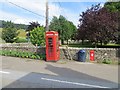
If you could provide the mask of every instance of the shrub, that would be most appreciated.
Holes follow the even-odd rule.
[[[32,43],[32,44],[36,46],[37,45],[38,46],[45,45],[45,30],[43,26],[35,28],[30,32],[30,40]]]
[[[102,63],[107,64],[111,64],[112,62],[112,60],[106,59],[105,58],[102,62]]]
[[[0,55],[7,56],[19,57],[23,58],[27,58],[36,59],[40,59],[45,60],[45,55],[44,54],[40,54],[29,52],[15,51],[4,50],[0,50]]]
[[[24,43],[28,42],[26,38],[24,37],[18,37],[18,40],[17,38],[16,43]]]
[[[3,23],[2,37],[0,37],[4,40],[6,41],[4,42],[11,43],[12,43],[16,41],[16,37],[18,36],[19,32],[17,32],[17,30],[14,25],[14,22],[13,24],[10,20],[10,23],[9,21],[5,23]]]

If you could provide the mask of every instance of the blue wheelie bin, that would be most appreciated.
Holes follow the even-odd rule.
[[[83,62],[87,61],[86,60],[86,54],[85,50],[80,50],[78,53],[78,61]]]

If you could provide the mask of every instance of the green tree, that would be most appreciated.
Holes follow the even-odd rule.
[[[52,20],[53,21],[51,21],[49,26],[50,30],[57,31],[59,33],[62,45],[63,43],[64,45],[64,41],[67,41],[67,43],[69,39],[74,39],[72,38],[74,34],[74,33],[76,30],[76,28],[74,24],[66,19],[66,18],[61,15],[60,14],[59,18],[58,18],[54,16]]]
[[[7,43],[11,43],[15,42],[19,33],[18,31],[17,33],[17,29],[14,27],[14,23],[13,23],[10,21],[5,22],[5,21],[1,24],[3,24],[2,37],[2,39],[6,41]]]
[[[61,15],[60,14],[59,19],[60,30],[59,33],[60,31],[60,36],[62,44],[64,44],[64,41],[69,37],[66,35],[70,34],[66,31],[68,31],[68,25],[67,27],[68,24],[66,18]]]
[[[15,28],[14,23],[13,23],[10,21],[2,21],[2,28]]]
[[[118,2],[106,2],[104,5],[104,7],[108,8],[110,11],[116,12],[120,12],[120,1]]]
[[[75,40],[75,35],[77,31],[77,29],[75,25],[73,24],[74,23],[69,21],[70,27],[69,27],[71,31],[70,39],[73,40]]]
[[[55,16],[54,15],[52,20],[53,21],[51,21],[49,26],[50,30],[58,31],[59,35],[60,33],[60,29],[61,31],[60,25],[59,18],[58,18]]]
[[[67,32],[66,34],[65,32],[65,37],[66,35],[65,39],[67,42],[68,45],[68,40],[71,39],[71,40],[75,40],[75,34],[77,30],[76,26],[70,21],[68,21],[66,22],[66,26],[67,30],[66,28]]]
[[[46,45],[45,44],[45,28],[42,26],[39,27],[39,25],[36,29],[35,27],[31,32],[30,30],[30,41],[31,41],[33,45],[38,46]]]

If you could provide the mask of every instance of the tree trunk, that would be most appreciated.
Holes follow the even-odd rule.
[[[100,43],[102,47],[102,39],[100,42]]]
[[[64,44],[64,40],[62,38],[61,40],[61,44],[63,45]]]
[[[95,47],[96,49],[98,45],[98,41],[95,41]]]
[[[97,48],[97,42],[95,42],[95,48]]]
[[[67,41],[67,46],[68,44],[68,39]]]
[[[82,39],[82,46],[84,43],[84,39]]]

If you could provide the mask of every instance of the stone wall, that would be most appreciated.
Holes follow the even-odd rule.
[[[86,52],[86,60],[89,61],[90,59],[90,50],[94,50],[95,52],[95,61],[101,62],[102,60],[107,59],[115,61],[118,61],[120,58],[120,48],[113,48],[115,49],[111,48],[73,48],[69,47],[67,50],[66,47],[60,47],[60,59],[70,59],[69,55],[73,56],[72,57],[72,59],[77,60],[78,60],[78,51],[81,50],[85,50]],[[45,47],[40,47],[38,48],[33,46],[29,47],[31,46],[11,46],[7,45],[9,46],[2,46],[4,45],[0,46],[3,50],[13,50],[22,51],[35,52],[43,54],[45,54]],[[68,52],[69,50],[69,54]]]
[[[94,50],[95,56],[95,61],[100,62],[105,59],[113,60],[114,61],[118,61],[120,58],[120,49],[116,48],[112,49],[114,48],[68,48],[68,50],[70,53],[70,54],[74,60],[78,60],[78,54],[79,50],[85,50],[86,54],[86,60],[89,61],[90,59],[90,50]],[[69,59],[71,58],[67,57],[66,52],[66,48],[61,48],[60,50],[61,54],[61,58],[64,59],[69,58]]]

